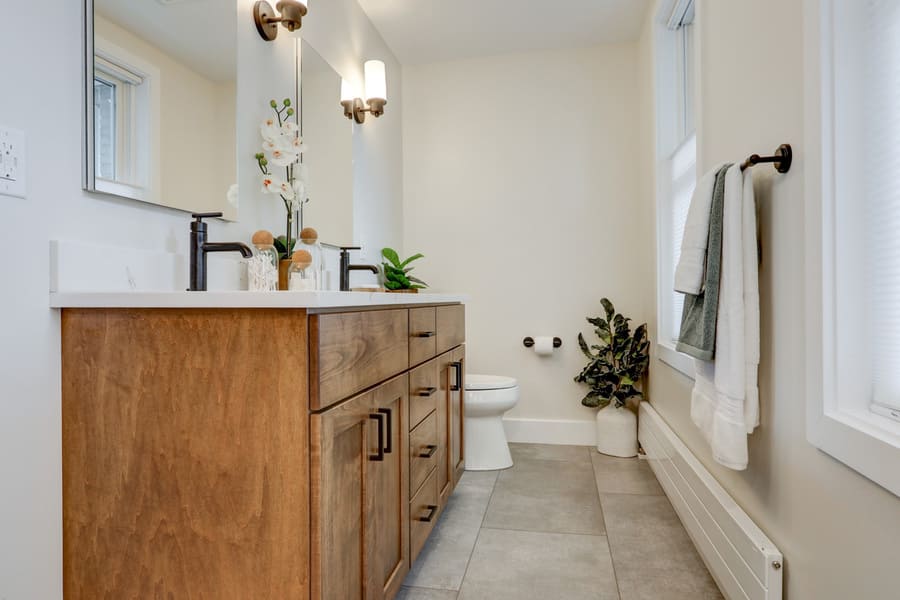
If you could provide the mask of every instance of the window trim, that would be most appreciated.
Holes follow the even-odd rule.
[[[893,436],[891,419],[853,409],[840,401],[834,375],[837,371],[835,249],[837,231],[835,218],[836,196],[834,175],[835,161],[834,42],[829,32],[833,32],[833,0],[805,0],[805,49],[806,145],[808,157],[805,179],[807,317],[806,322],[806,421],[808,442],[900,497],[900,434]]]
[[[655,104],[656,132],[656,238],[657,242],[656,269],[657,288],[656,293],[656,358],[691,379],[695,378],[694,359],[675,350],[675,342],[669,339],[671,308],[669,294],[673,292],[673,273],[667,275],[664,270],[671,261],[663,242],[669,239],[671,229],[668,216],[671,211],[671,160],[692,137],[697,141],[699,98],[697,91],[699,83],[699,38],[694,19],[693,0],[670,0],[660,3],[654,24]],[[679,51],[690,54],[693,77],[678,73],[678,61],[675,57]],[[686,17],[694,29],[692,44],[684,44],[684,31],[679,26]],[[693,119],[687,119],[686,102],[692,103]],[[695,158],[695,171],[699,165],[699,146]],[[685,131],[691,123],[694,127],[693,131]]]
[[[139,144],[132,144],[132,150],[138,154],[134,161],[138,171],[134,176],[135,181],[113,181],[96,176],[94,161],[93,118],[93,77],[85,77],[86,82],[84,135],[84,189],[90,192],[129,198],[135,200],[157,203],[161,188],[161,174],[160,169],[161,147],[159,122],[161,123],[161,88],[159,67],[94,33],[91,19],[86,18],[86,56],[90,60],[86,64],[93,68],[95,56],[114,64],[125,73],[142,79],[141,89],[136,91],[140,97],[129,100],[140,103],[141,108],[136,118],[140,121],[136,137],[143,141]]]

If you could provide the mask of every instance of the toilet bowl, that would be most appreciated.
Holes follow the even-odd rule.
[[[465,420],[465,433],[464,437],[466,470],[478,471],[506,469],[513,465],[502,421],[503,414],[515,406],[519,399],[520,392],[516,379],[510,377],[489,375],[467,374],[465,382],[464,410]]]

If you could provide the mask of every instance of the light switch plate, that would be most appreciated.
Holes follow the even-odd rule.
[[[10,196],[25,198],[26,192],[25,135],[23,131],[0,126],[0,194]]]

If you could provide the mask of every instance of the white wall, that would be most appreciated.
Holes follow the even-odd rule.
[[[58,313],[48,308],[49,239],[93,241],[158,251],[186,252],[188,215],[170,209],[89,195],[81,191],[81,4],[70,0],[50,0],[42,3],[3,4],[0,8],[0,54],[18,58],[5,64],[0,90],[0,124],[24,130],[27,135],[28,197],[24,200],[0,196],[0,236],[8,252],[0,267],[0,480],[0,599],[61,598],[61,444],[59,326]],[[372,239],[400,239],[401,151],[398,67],[354,0],[334,0],[313,5],[302,30],[330,64],[361,69],[363,59],[377,54],[387,62],[392,96],[385,118],[361,131],[357,157],[356,200],[366,203],[366,211],[357,211],[359,231],[369,231]],[[246,186],[238,224],[212,223],[211,234],[217,240],[245,239],[258,227],[278,228],[283,218],[276,208],[261,205],[255,188]],[[275,52],[245,33],[253,28],[248,1],[237,4],[246,12],[239,24],[239,40],[255,43],[244,54]],[[267,98],[282,92],[260,89],[239,91],[238,114],[247,115],[246,106],[256,106],[253,92]],[[258,125],[240,124],[238,140],[258,138]],[[289,79],[272,81],[273,89],[292,86]],[[21,23],[41,23],[39,36]]]
[[[407,253],[421,252],[427,255],[415,272],[437,291],[457,291],[472,294],[467,309],[468,371],[514,376],[521,382],[522,402],[507,416],[514,419],[571,420],[589,424],[595,412],[579,405],[586,390],[572,380],[586,362],[575,341],[579,330],[594,335],[584,316],[601,314],[600,297],[607,296],[638,324],[648,319],[652,311],[650,267],[653,229],[648,200],[638,198],[639,180],[643,175],[638,164],[638,111],[637,44],[624,44],[585,49],[517,54],[404,68],[404,243]],[[552,357],[540,358],[522,346],[524,336],[553,335],[563,338],[563,347]],[[567,432],[587,431],[588,443],[594,438],[590,428],[567,428]]]
[[[805,429],[805,355],[817,348],[805,348],[804,173],[808,156],[815,154],[815,148],[804,148],[804,2],[698,0],[697,37],[699,42],[701,107],[698,120],[699,166],[702,172],[720,160],[738,160],[752,153],[769,153],[784,141],[793,144],[795,154],[791,172],[781,175],[768,166],[755,167],[756,189],[761,205],[761,231],[763,251],[760,279],[762,361],[760,367],[761,426],[750,438],[750,466],[744,473],[718,467],[689,416],[691,380],[656,359],[651,364],[651,400],[661,415],[752,518],[779,547],[785,556],[786,599],[795,600],[885,599],[898,597],[897,558],[900,554],[900,499],[807,444]],[[645,31],[641,53],[649,55],[650,35]],[[651,76],[647,67],[641,72],[647,86]],[[642,114],[650,115],[653,107],[643,107]]]

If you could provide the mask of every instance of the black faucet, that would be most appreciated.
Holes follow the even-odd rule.
[[[350,264],[350,259],[349,252],[352,250],[360,250],[360,247],[340,247],[340,291],[350,291],[350,272],[356,270],[367,270],[377,275],[380,271],[376,265],[370,265],[358,264],[356,265]]]
[[[251,249],[245,244],[238,242],[207,242],[207,224],[201,220],[207,218],[222,217],[221,211],[212,213],[193,213],[192,218],[196,219],[190,223],[190,286],[187,291],[207,291],[207,252],[224,252],[231,251],[240,252],[244,258],[249,258],[253,255]]]

